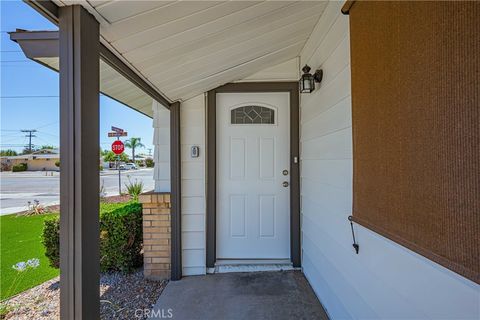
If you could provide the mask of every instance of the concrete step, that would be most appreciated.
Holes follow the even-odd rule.
[[[214,270],[210,270],[214,273],[224,273],[247,272],[277,271],[297,270],[293,267],[292,263],[287,260],[278,261],[266,260],[235,260],[233,261],[225,260],[216,262]]]

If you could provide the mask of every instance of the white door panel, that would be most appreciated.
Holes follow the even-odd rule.
[[[289,187],[282,186],[284,182],[290,182],[290,174],[284,175],[282,171],[290,169],[290,139],[289,126],[290,122],[289,93],[223,93],[217,95],[217,259],[290,259],[290,198]]]

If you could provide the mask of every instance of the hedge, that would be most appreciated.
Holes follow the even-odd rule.
[[[142,206],[137,202],[129,202],[127,203],[102,203],[100,206],[100,266],[102,272],[109,271],[115,271],[130,272],[142,265],[143,257],[141,253],[143,242],[142,217]],[[52,267],[58,268],[60,259],[59,254],[59,216],[44,221],[42,241],[46,249],[46,255],[49,260]]]
[[[102,271],[113,270],[117,270],[125,272],[129,272],[142,265],[143,257],[141,253],[143,243],[142,206],[139,202],[131,202],[123,205],[113,204],[105,204],[100,214],[100,258]]]
[[[22,163],[12,166],[12,172],[17,172],[26,171],[28,167],[27,164],[28,163]]]

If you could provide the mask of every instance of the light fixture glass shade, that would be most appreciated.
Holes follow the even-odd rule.
[[[315,88],[315,81],[313,75],[309,74],[310,68],[307,64],[301,69],[304,73],[301,78],[299,83],[300,87],[300,92],[303,93],[311,93]]]

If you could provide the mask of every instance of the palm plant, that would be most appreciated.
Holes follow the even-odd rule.
[[[125,141],[125,147],[132,149],[132,162],[135,163],[135,149],[145,147],[141,142],[141,138],[135,137],[133,137]]]

